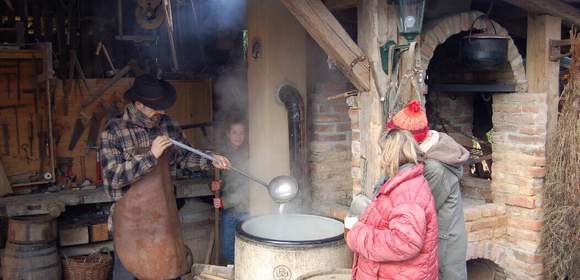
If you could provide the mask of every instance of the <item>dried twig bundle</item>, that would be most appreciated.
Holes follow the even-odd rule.
[[[545,278],[550,279],[580,279],[580,38],[576,32],[572,32],[571,36],[573,61],[568,82],[562,94],[562,107],[558,120],[557,127],[548,148],[546,180],[543,194],[545,218],[542,234],[542,251],[544,258],[544,264]]]

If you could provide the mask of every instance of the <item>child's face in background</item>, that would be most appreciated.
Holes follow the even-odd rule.
[[[235,149],[239,148],[244,143],[246,135],[245,128],[243,124],[233,124],[232,126],[231,124],[229,131],[227,132],[227,136],[230,143]]]

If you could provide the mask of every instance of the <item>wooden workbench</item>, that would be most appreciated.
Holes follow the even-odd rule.
[[[113,200],[107,195],[102,187],[90,190],[69,190],[52,193],[43,193],[26,195],[22,195],[0,198],[0,216],[7,217],[46,214],[59,214],[63,211],[65,206],[71,206],[85,204],[110,203]],[[192,179],[190,180],[182,180],[174,182],[177,198],[189,198],[213,195],[209,189],[210,179]]]

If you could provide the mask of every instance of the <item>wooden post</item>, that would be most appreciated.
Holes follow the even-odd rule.
[[[550,143],[550,138],[556,126],[558,114],[559,92],[559,62],[549,61],[550,49],[549,44],[550,40],[557,40],[561,39],[561,19],[559,18],[547,15],[536,16],[530,15],[528,19],[527,44],[527,59],[526,63],[527,67],[528,86],[529,92],[544,92],[547,94],[548,110],[547,135],[548,143]]]
[[[386,33],[379,26],[388,24],[386,20],[379,22],[379,18],[383,18],[388,17],[384,1],[372,0],[362,0],[358,2],[358,44],[369,59],[372,74],[369,91],[360,93],[358,98],[361,150],[362,164],[360,165],[363,169],[361,173],[362,190],[367,194],[372,193],[372,186],[381,177],[379,150],[377,142],[384,125],[382,104],[380,100],[380,90],[385,90],[386,76],[381,67],[381,60],[379,50],[379,43],[386,38],[379,38],[379,33]]]

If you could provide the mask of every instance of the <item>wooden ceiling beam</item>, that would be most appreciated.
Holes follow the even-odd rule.
[[[571,5],[559,0],[503,0],[503,1],[528,11],[532,13],[543,14],[549,14],[558,17],[562,18],[562,20],[567,21],[580,27],[580,10]]]
[[[358,0],[324,0],[323,2],[329,10],[334,11],[346,10],[347,9],[356,8],[358,4]]]
[[[368,91],[370,88],[370,77],[371,77],[369,60],[362,51],[327,8],[320,0],[280,0],[301,24],[310,35],[320,46],[330,58],[334,60],[340,68],[342,73],[348,78],[359,91]]]

